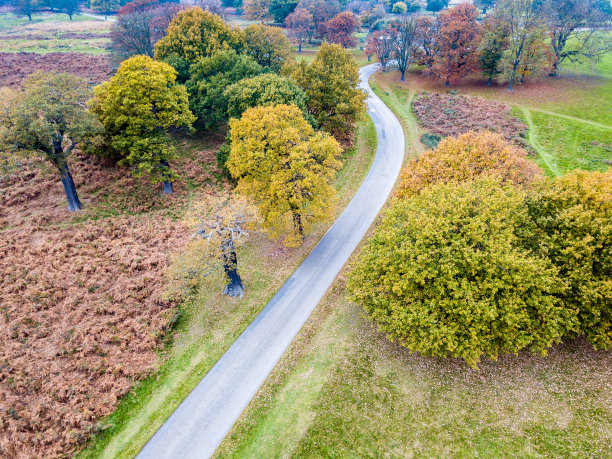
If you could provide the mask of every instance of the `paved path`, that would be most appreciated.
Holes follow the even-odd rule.
[[[360,68],[361,86],[368,94],[368,111],[374,122],[378,137],[378,149],[369,173],[348,206],[305,260],[260,313],[144,447],[138,458],[174,458],[185,459],[210,457],[253,397],[311,314],[376,217],[391,191],[401,168],[405,149],[402,127],[396,117],[370,89],[367,80],[378,68],[377,63]]]

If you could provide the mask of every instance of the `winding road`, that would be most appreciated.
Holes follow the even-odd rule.
[[[378,138],[378,148],[372,165],[364,181],[346,208],[313,250],[261,312],[149,441],[139,454],[138,458],[178,458],[182,459],[210,457],[215,451],[293,340],[364,236],[390,194],[401,168],[405,150],[405,140],[400,122],[386,105],[373,93],[368,84],[369,77],[379,68],[377,63],[360,68],[360,86],[368,95],[368,112],[374,123]]]

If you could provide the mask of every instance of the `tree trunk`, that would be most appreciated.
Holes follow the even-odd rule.
[[[367,60],[369,63],[371,60],[371,56],[369,53],[367,56],[368,59]]]
[[[294,211],[293,214],[294,226],[301,238],[302,236],[303,238],[303,227],[302,223],[301,216],[300,214]]]
[[[172,194],[173,192],[173,184],[172,182],[168,180],[164,180],[163,183],[163,189],[162,194]],[[164,170],[169,169],[169,165],[167,161],[163,160],[159,162],[162,166]],[[162,171],[162,177],[166,178],[169,174],[165,173],[167,172]]]
[[[509,85],[507,91],[512,92],[513,90],[513,79],[511,79],[509,83]]]
[[[67,13],[69,16],[69,20],[72,21],[73,19],[73,14]]]
[[[227,239],[222,242],[223,264],[224,269],[228,282],[224,289],[223,294],[234,298],[238,297],[242,298],[244,295],[244,287],[241,279],[237,271],[237,256],[234,243],[232,239]]]
[[[80,210],[83,207],[79,199],[73,179],[69,170],[68,164],[64,161],[62,164],[58,164],[57,166],[60,173],[61,180],[64,187],[67,199],[68,205],[68,210],[72,212]]]
[[[400,68],[401,78],[400,77],[401,81],[405,81],[405,70],[401,70]]]
[[[553,63],[551,71],[549,72],[549,76],[552,77],[556,77],[558,74],[558,61],[556,58],[555,61]]]
[[[489,77],[487,82],[487,86],[491,86],[492,82],[492,77]]]
[[[298,53],[301,53],[302,51],[302,45],[301,41],[298,45]]]

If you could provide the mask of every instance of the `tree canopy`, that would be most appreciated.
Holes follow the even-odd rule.
[[[277,27],[273,27],[256,24],[252,24],[244,30],[246,45],[246,53],[252,57],[263,67],[267,67],[273,71],[278,72],[285,63],[290,62],[293,58],[293,50],[289,41],[281,29]]]
[[[293,12],[298,4],[298,0],[270,0],[269,9],[269,14],[273,17],[274,22],[282,24],[285,20],[287,16]]]
[[[342,150],[339,144],[329,135],[315,131],[305,120],[299,107],[292,105],[277,105],[273,107],[256,107],[246,110],[240,119],[231,119],[230,124],[231,149],[228,164],[229,170],[238,183],[237,191],[253,199],[261,214],[263,227],[269,231],[272,237],[283,237],[286,245],[299,245],[310,224],[330,217],[333,207],[335,191],[331,183],[341,164],[338,157]]]
[[[123,62],[115,75],[109,80],[94,88],[94,96],[89,103],[92,112],[97,115],[111,139],[113,148],[121,155],[121,163],[133,166],[133,170],[136,175],[148,175],[154,182],[165,181],[164,192],[172,192],[171,181],[173,175],[168,163],[174,156],[175,151],[170,141],[169,129],[184,127],[189,128],[195,119],[190,111],[185,86],[175,84],[177,72],[169,65],[144,56],[135,56]]]

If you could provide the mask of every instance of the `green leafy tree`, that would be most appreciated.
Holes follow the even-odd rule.
[[[79,9],[79,0],[60,0],[56,3],[59,10],[68,15],[70,21],[72,21],[74,14],[78,13]]]
[[[170,65],[156,61],[146,56],[135,56],[123,62],[115,75],[110,80],[94,88],[94,96],[89,103],[91,110],[98,116],[112,142],[112,146],[121,156],[121,163],[133,166],[135,175],[148,175],[153,182],[164,181],[163,193],[173,193],[172,181],[175,176],[169,166],[169,161],[175,157],[175,150],[170,141],[169,130],[179,128],[190,128],[195,118],[189,110],[187,94],[184,86],[175,84],[176,72]]]
[[[270,106],[282,104],[287,105],[294,105],[300,108],[303,113],[307,113],[307,97],[305,93],[292,79],[274,74],[265,74],[243,79],[227,88],[224,95],[228,103],[228,116],[232,118],[240,118],[245,111],[250,108],[260,106]]]
[[[563,298],[568,310],[577,311],[580,325],[580,331],[597,349],[608,349],[612,347],[612,171],[602,172],[575,171],[555,179],[540,189],[529,201],[530,216],[535,225],[535,230],[526,241],[531,249],[549,258],[558,269],[561,277],[568,286]]]
[[[325,133],[315,132],[303,117],[299,107],[292,105],[277,105],[273,107],[256,107],[246,110],[240,119],[231,119],[230,124],[231,150],[228,165],[229,171],[238,182],[237,191],[253,199],[261,214],[263,225],[273,237],[283,237],[285,245],[299,245],[310,224],[331,217],[335,193],[332,182],[341,164],[338,157],[342,150],[337,141]]]
[[[273,17],[274,22],[282,24],[285,20],[287,16],[293,12],[298,4],[298,0],[270,0],[269,9],[269,15]]]
[[[32,21],[32,16],[38,9],[38,4],[36,0],[15,0],[13,9],[16,15],[28,17],[29,21]]]
[[[482,73],[487,79],[487,84],[491,85],[492,79],[497,77],[500,73],[499,66],[504,50],[508,45],[507,41],[508,31],[504,24],[493,18],[485,22],[482,38],[478,49],[480,69]]]
[[[287,69],[287,73],[295,80],[308,96],[308,111],[315,119],[321,128],[331,133],[339,140],[351,141],[354,134],[355,124],[358,119],[365,111],[365,94],[359,88],[358,66],[351,54],[339,45],[323,43],[313,62],[309,64],[303,61]]]
[[[186,81],[189,74],[188,70],[191,65],[202,58],[210,56],[221,50],[233,49],[238,52],[243,51],[245,46],[244,34],[241,30],[231,28],[218,16],[208,11],[204,11],[198,7],[193,7],[179,12],[171,22],[167,31],[167,35],[157,42],[155,46],[155,58],[171,64],[181,75],[180,81]]]
[[[426,355],[461,358],[474,368],[482,357],[496,359],[499,354],[517,352],[522,349],[544,352],[575,326],[575,314],[564,307],[559,298],[564,286],[555,268],[547,258],[538,256],[522,246],[516,230],[529,224],[524,192],[510,185],[502,185],[498,178],[482,177],[473,182],[441,184],[433,186],[410,198],[395,201],[356,260],[349,275],[348,288],[351,299],[363,307],[381,331],[390,339],[411,350]]]
[[[443,9],[448,6],[448,0],[427,0],[426,5],[426,10],[429,11],[434,12],[434,13],[439,11]]]
[[[90,0],[90,8],[93,10],[98,11],[104,14],[106,20],[109,13],[119,10],[120,5],[119,0]]]
[[[227,96],[223,93],[229,86],[245,78],[251,77],[262,73],[263,69],[253,58],[244,54],[238,54],[233,50],[224,50],[216,53],[211,56],[201,59],[191,67],[191,76],[186,85],[188,91],[191,110],[197,116],[199,125],[205,129],[211,129],[227,119],[228,105]]]
[[[292,61],[293,57],[293,50],[291,44],[281,29],[277,27],[273,27],[256,24],[252,24],[246,28],[244,32],[246,45],[246,53],[255,59],[262,67],[266,67],[277,73],[285,63]]]
[[[86,81],[70,74],[37,73],[29,77],[22,92],[11,95],[4,93],[0,105],[0,150],[28,156],[41,155],[57,168],[66,194],[69,211],[78,211],[82,206],[69,168],[68,159],[69,155],[84,137],[102,128],[94,117],[88,112],[85,104],[92,92]]]

